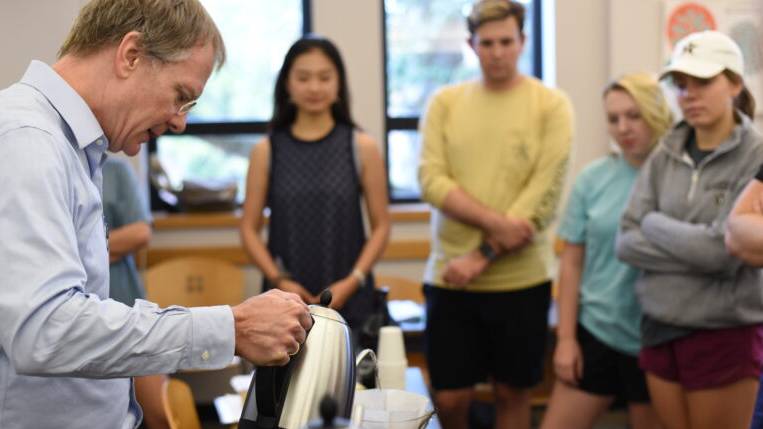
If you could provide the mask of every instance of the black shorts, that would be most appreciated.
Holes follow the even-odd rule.
[[[650,399],[644,373],[638,366],[638,360],[637,356],[631,356],[614,349],[602,342],[581,325],[577,326],[577,340],[583,356],[583,375],[577,386],[580,390],[597,395],[613,396],[628,403],[649,403]]]
[[[473,292],[447,289],[425,285],[424,290],[426,297],[426,354],[432,385],[435,390],[466,388],[487,380],[489,375],[494,381],[516,388],[528,388],[540,383],[543,373],[543,360],[548,332],[548,313],[550,302],[550,281],[519,291],[502,292]]]

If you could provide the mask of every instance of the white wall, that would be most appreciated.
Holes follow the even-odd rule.
[[[87,3],[87,0],[0,0],[0,65],[0,90],[20,79],[31,60],[36,59],[51,64],[55,61],[58,50],[74,21],[80,8]],[[147,159],[144,155],[130,159],[142,183],[141,190],[147,189],[146,183]]]
[[[556,0],[556,57],[557,67],[556,74],[557,86],[565,91],[571,98],[575,111],[575,137],[571,173],[572,178],[588,162],[606,152],[607,148],[607,140],[599,94],[609,75],[609,38],[607,33],[608,7],[609,0]]]
[[[57,51],[74,20],[79,9],[86,1],[82,0],[28,0],[24,1],[10,0],[0,0],[0,54],[2,58],[0,69],[0,88],[4,88],[20,78],[31,59],[37,59],[50,63],[55,60]]]
[[[382,40],[381,17],[382,9],[381,0],[348,1],[344,0],[313,0],[313,31],[329,38],[335,42],[342,53],[348,73],[353,113],[357,122],[380,143],[384,134],[383,77],[383,59],[381,54]]]
[[[609,55],[609,75],[614,77],[625,73],[637,71],[646,71],[655,72],[660,70],[663,65],[661,60],[662,46],[662,28],[661,24],[663,2],[659,0],[640,0],[636,2],[627,0],[615,0],[610,2],[608,18],[609,23],[608,30],[610,38]]]

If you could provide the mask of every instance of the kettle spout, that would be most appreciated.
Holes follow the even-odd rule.
[[[378,361],[376,355],[374,351],[370,349],[365,349],[360,352],[356,358],[356,371],[360,371],[360,368],[365,368],[367,373],[370,366],[362,365],[365,360],[370,359],[372,363],[371,367],[373,371],[374,382],[376,387],[379,388],[380,386],[380,382],[378,368]]]
[[[360,352],[356,358],[356,367],[369,355],[373,362],[375,367],[378,365],[378,361],[375,352],[371,349],[365,349]]]

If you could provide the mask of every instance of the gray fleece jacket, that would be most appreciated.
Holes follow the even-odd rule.
[[[735,199],[763,162],[763,137],[753,127],[749,118],[740,113],[741,121],[734,129],[732,135],[696,166],[685,152],[685,144],[691,128],[684,122],[677,124],[654,151],[641,170],[622,220],[616,243],[617,256],[625,262],[643,270],[636,284],[636,291],[644,313],[661,322],[692,328],[716,328],[759,323],[763,322],[763,280],[760,270],[745,265],[727,252],[724,243],[725,223]]]

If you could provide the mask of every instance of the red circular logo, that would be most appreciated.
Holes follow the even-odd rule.
[[[671,46],[674,46],[676,42],[689,34],[700,31],[709,30],[715,30],[717,27],[715,19],[711,11],[706,7],[696,3],[689,2],[680,5],[670,12],[667,22],[667,36]]]

